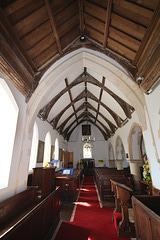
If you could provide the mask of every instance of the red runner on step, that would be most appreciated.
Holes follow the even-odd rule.
[[[73,222],[64,222],[62,223],[58,232],[54,240],[130,240],[127,238],[118,238],[116,230],[112,221],[112,216],[113,208],[100,208],[98,199],[94,183],[92,176],[85,176],[78,201],[75,215]]]

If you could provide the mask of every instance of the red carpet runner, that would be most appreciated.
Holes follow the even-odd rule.
[[[78,201],[77,203],[77,207],[75,215],[73,222],[64,222],[62,223],[58,232],[56,236],[55,240],[129,240],[126,238],[118,238],[114,225],[112,221],[112,216],[113,208],[100,208],[95,187],[94,182],[92,176],[85,176]]]

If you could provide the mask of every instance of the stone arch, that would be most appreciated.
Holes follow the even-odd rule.
[[[115,149],[116,155],[116,160],[122,160],[123,161],[125,156],[125,152],[123,144],[123,142],[120,136],[117,136],[116,141]]]
[[[142,129],[140,125],[136,123],[133,123],[130,130],[128,137],[129,156],[130,169],[132,176],[133,174],[134,185],[136,190],[139,190],[140,188],[139,181],[140,181],[142,177],[141,175],[142,171],[140,171],[140,166],[142,166],[143,162],[142,160],[143,158],[141,146],[141,143],[143,138]]]
[[[24,135],[23,141],[23,145],[27,146],[26,152],[28,153],[27,160],[29,162],[30,144],[32,137],[32,131],[34,123],[38,113],[53,97],[52,92],[53,89],[60,90],[59,84],[64,80],[69,72],[75,73],[79,68],[84,69],[84,67],[88,68],[94,71],[98,74],[105,77],[113,86],[119,86],[119,90],[127,100],[134,108],[139,118],[140,123],[145,131],[146,127],[146,120],[144,107],[145,105],[145,96],[141,90],[122,66],[109,57],[97,51],[87,49],[83,47],[83,48],[74,51],[66,55],[52,65],[46,72],[43,76],[39,84],[32,95],[27,104]],[[26,158],[22,150],[21,152],[21,159]]]
[[[128,137],[129,156],[130,160],[142,160],[142,156],[140,147],[142,134],[142,128],[139,124],[135,123],[133,123],[130,130]]]
[[[120,170],[124,168],[122,167],[128,167],[128,165],[126,161],[125,152],[125,151],[124,147],[123,142],[120,136],[117,136],[116,140],[115,151],[116,155],[116,159],[117,169]]]
[[[141,123],[141,124],[145,130],[146,128],[145,113],[144,109],[145,101],[144,95],[135,82],[131,78],[124,68],[119,64],[110,58],[99,52],[83,48],[75,51],[65,56],[54,64],[50,68],[43,76],[38,86],[29,101],[27,105],[27,112],[29,113],[28,126],[30,132],[36,117],[40,109],[51,99],[52,93],[52,89],[56,88],[59,83],[63,81],[66,77],[67,73],[71,71],[74,72],[79,68],[82,68],[86,67],[92,69],[99,74],[105,77],[109,81],[111,81],[113,85],[117,86],[118,84],[120,90],[136,110]]]

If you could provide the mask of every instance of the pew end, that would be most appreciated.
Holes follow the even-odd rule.
[[[115,227],[117,231],[118,237],[127,238],[135,237],[135,230],[134,223],[130,221],[129,216],[129,208],[128,210],[129,201],[131,200],[131,196],[133,192],[133,189],[125,185],[115,181],[114,182],[111,178],[110,182],[111,180],[112,191],[114,192],[115,198],[115,209],[113,213],[113,218]]]

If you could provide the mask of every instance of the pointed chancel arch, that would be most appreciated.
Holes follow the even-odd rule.
[[[144,129],[146,128],[145,115],[144,109],[145,101],[144,97],[142,93],[138,87],[130,77],[128,73],[117,63],[101,53],[88,49],[82,48],[70,53],[60,60],[55,63],[44,75],[38,86],[30,99],[28,103],[28,112],[30,113],[29,118],[29,128],[30,128],[38,112],[42,113],[42,118],[48,110],[42,107],[46,106],[53,98],[55,96],[61,91],[56,91],[58,85],[62,82],[68,77],[70,72],[75,73],[79,68],[84,69],[85,68],[93,70],[98,74],[102,76],[108,80],[106,81],[112,82],[113,86],[119,86],[119,90],[128,100],[129,105],[135,109],[142,124]],[[119,119],[116,116],[115,118],[116,123],[119,127],[125,119]],[[91,100],[96,101],[100,99],[93,94],[89,96]],[[107,110],[107,106],[104,102],[100,101],[101,105]],[[83,93],[83,99],[89,98],[87,94]],[[103,84],[102,83],[101,88],[105,92]],[[72,90],[73,88],[68,88],[68,90]],[[45,111],[40,111],[43,109]],[[111,109],[111,110],[113,114],[113,110]],[[87,83],[90,84],[94,83]],[[53,124],[54,127],[54,121]]]
[[[107,121],[111,127],[112,130],[113,128],[114,123],[113,122],[111,126],[111,121],[106,118],[100,111],[101,106],[107,110],[108,112],[113,118],[117,125],[117,127],[120,127],[122,123],[126,120],[126,118],[131,118],[131,115],[135,109],[129,104],[108,88],[105,85],[105,78],[103,75],[102,79],[102,83],[90,74],[87,72],[87,68],[85,66],[84,70],[79,76],[69,83],[67,78],[65,78],[65,85],[63,89],[52,98],[52,100],[47,103],[39,112],[39,116],[41,119],[50,121],[53,127],[54,128],[62,134],[62,126],[61,129],[57,128],[58,123],[63,115],[69,108],[73,109],[73,111],[69,119],[71,119],[71,117],[76,120],[78,125],[77,110],[75,106],[78,101],[83,100],[86,105],[86,109],[87,109],[88,99],[90,99],[94,101],[99,104],[98,105],[96,111],[95,123],[98,121],[102,126],[102,121],[98,120],[98,116],[103,116]],[[114,111],[105,104],[103,103],[102,98],[104,92],[106,92],[109,96],[110,94],[110,100],[113,99],[118,105],[117,107],[122,109],[124,113],[125,114],[125,119],[123,119]],[[50,119],[50,113],[53,108],[65,95],[66,100],[67,98],[67,93],[68,93],[70,101],[69,105],[64,104],[64,108],[51,120]],[[84,91],[81,92],[77,97],[73,99],[72,92],[70,91],[80,86],[82,87],[82,84],[84,84]],[[92,93],[88,90],[88,84],[91,85],[95,86],[98,90],[99,97],[98,98]],[[63,121],[63,128],[66,122],[67,124],[67,119]],[[115,127],[112,133],[113,135],[115,131]],[[72,124],[75,122],[73,119]],[[91,104],[90,105],[93,107]],[[82,107],[81,110],[83,109]]]

